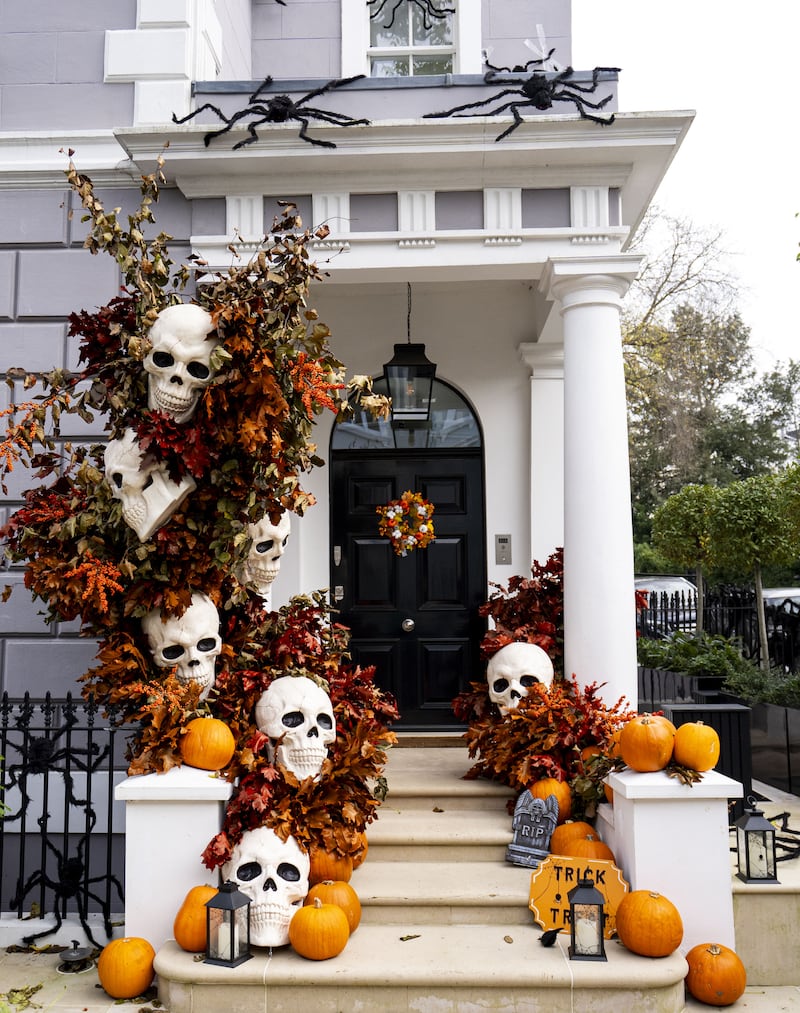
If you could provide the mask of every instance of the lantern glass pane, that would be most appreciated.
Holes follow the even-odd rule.
[[[739,873],[743,876],[747,876],[747,835],[742,827],[737,827],[736,831],[737,847],[737,860]]]
[[[764,831],[748,832],[748,837],[749,877],[759,879],[773,877],[775,874],[773,841],[769,839],[771,835]]]
[[[210,908],[208,916],[208,951],[210,958],[227,960],[231,958],[230,948],[230,924],[227,916],[229,913],[217,908]]]
[[[238,959],[243,956],[248,952],[249,944],[248,934],[249,926],[249,905],[237,909],[234,913],[234,947],[233,956]]]
[[[572,925],[575,954],[589,956],[597,956],[601,955],[602,923],[602,915],[596,904],[574,904],[572,908]]]

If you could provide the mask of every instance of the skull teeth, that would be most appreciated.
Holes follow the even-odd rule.
[[[168,393],[159,388],[154,391],[154,398],[159,409],[171,414],[176,414],[185,412],[195,403],[195,395],[190,395],[187,397],[179,397],[172,393]]]

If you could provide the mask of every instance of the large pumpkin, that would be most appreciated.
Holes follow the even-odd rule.
[[[210,717],[201,717],[190,721],[186,727],[180,741],[180,749],[183,760],[187,765],[205,770],[214,771],[224,769],[232,759],[235,749],[234,735],[223,721]]]
[[[558,824],[563,823],[568,819],[571,813],[572,801],[571,790],[567,782],[558,780],[554,778],[541,778],[533,783],[529,789],[534,798],[546,799],[550,796],[555,796],[558,804]]]
[[[318,847],[312,847],[310,851],[310,862],[309,883],[313,885],[327,880],[347,882],[351,879],[353,868],[353,859],[349,856],[344,856],[331,852],[327,852],[323,849]]]
[[[308,905],[312,904],[317,898],[325,904],[334,904],[343,910],[348,920],[350,933],[354,932],[360,923],[362,911],[359,896],[348,882],[327,880],[311,886],[304,903]]]
[[[150,987],[155,974],[153,964],[156,952],[148,941],[140,937],[124,937],[110,941],[103,949],[97,963],[98,977],[103,988],[109,996],[115,999],[131,999],[141,996]]]
[[[550,840],[550,852],[557,855],[569,854],[564,849],[574,840],[595,832],[592,825],[584,821],[568,821],[556,826]]]
[[[173,934],[176,942],[183,949],[189,952],[205,952],[207,941],[207,915],[206,902],[218,893],[215,887],[207,885],[197,885],[190,889],[176,915],[173,925]]]
[[[325,904],[317,897],[311,905],[301,907],[296,911],[289,925],[289,941],[295,951],[306,959],[323,960],[337,956],[346,947],[350,934],[350,929],[345,911],[333,904]]]
[[[671,760],[676,729],[670,721],[662,716],[645,713],[637,716],[625,724],[621,732],[619,742],[620,753],[625,764],[632,769],[639,772],[650,772],[664,769]]]
[[[677,764],[700,772],[708,771],[715,767],[720,755],[720,741],[717,730],[699,720],[698,722],[685,722],[676,729],[674,741],[673,758]]]
[[[690,994],[700,1002],[719,1007],[733,1004],[744,992],[746,985],[746,971],[740,958],[733,950],[722,944],[710,943],[701,943],[690,949],[686,956],[689,969],[686,979],[686,986]]]
[[[577,837],[567,843],[562,853],[567,857],[580,858],[590,860],[605,860],[615,862],[613,851],[593,832],[581,837]]]
[[[625,894],[618,905],[616,912],[616,931],[621,942],[632,952],[643,956],[654,957],[668,956],[677,949],[683,939],[683,925],[679,911],[669,899],[655,891],[635,890]]]

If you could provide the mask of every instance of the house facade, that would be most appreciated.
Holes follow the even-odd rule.
[[[126,0],[15,4],[0,0],[0,369],[10,381],[0,387],[0,409],[31,396],[12,370],[77,369],[77,339],[67,337],[68,313],[102,306],[117,294],[121,280],[114,260],[84,251],[85,224],[64,176],[70,153],[78,170],[90,176],[107,207],[135,208],[141,179],[163,155],[166,183],[155,211],[157,230],[170,234],[172,259],[201,258],[200,277],[254,251],[284,201],[296,203],[307,226],[329,228],[310,245],[325,278],[313,287],[310,300],[332,332],[331,348],[352,374],[381,376],[397,345],[422,344],[436,371],[427,426],[319,419],[316,442],[326,465],[306,477],[318,504],[293,523],[271,604],[324,586],[352,633],[355,660],[378,667],[378,680],[397,695],[406,727],[448,727],[452,697],[484,673],[477,648],[484,629],[477,610],[493,582],[501,584],[565,547],[565,668],[582,682],[605,681],[605,698],[636,700],[635,626],[629,484],[619,305],[640,264],[626,247],[691,123],[692,113],[625,111],[616,94],[625,72],[578,67],[571,74],[571,6],[563,0],[383,0]],[[71,624],[46,626],[13,567],[2,576],[16,591],[0,605],[0,688],[12,695],[63,695],[93,662],[94,646]],[[427,549],[398,558],[378,535],[375,509],[408,489],[420,492],[435,505],[436,541]],[[13,511],[34,479],[17,469],[0,501],[0,522]],[[96,442],[104,432],[70,419],[63,440]],[[543,72],[549,108],[540,105]]]

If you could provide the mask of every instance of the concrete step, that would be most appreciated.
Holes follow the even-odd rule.
[[[514,793],[504,785],[481,778],[465,779],[465,775],[474,764],[462,743],[460,748],[446,747],[393,748],[388,751],[389,758],[385,774],[389,789],[384,805],[379,812],[379,818],[385,807],[404,810],[419,809],[430,812],[436,808],[447,810],[462,808],[474,809],[479,808],[507,812],[507,804],[515,799]]]
[[[388,803],[379,810],[379,818],[369,826],[367,833],[369,846],[368,861],[363,867],[381,862],[416,861],[421,863],[436,862],[447,864],[464,861],[504,862],[507,845],[512,841],[511,817],[502,810],[450,808],[395,810]]]

